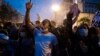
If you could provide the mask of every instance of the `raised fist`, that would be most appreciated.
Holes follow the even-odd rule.
[[[32,8],[32,4],[33,3],[29,2],[27,3],[26,4],[26,9],[31,9]]]

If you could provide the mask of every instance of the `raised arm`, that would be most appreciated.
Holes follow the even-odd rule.
[[[27,2],[29,3],[26,3],[26,9],[25,20],[25,24],[28,28],[32,29],[33,27],[32,23],[31,25],[30,16],[30,10],[32,7],[32,6],[31,2]]]

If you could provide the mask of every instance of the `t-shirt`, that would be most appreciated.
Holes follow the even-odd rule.
[[[54,35],[51,33],[44,34],[42,33],[37,33],[39,34],[35,35],[35,56],[51,56],[52,47],[56,45],[57,44],[57,40],[55,36],[56,35]]]

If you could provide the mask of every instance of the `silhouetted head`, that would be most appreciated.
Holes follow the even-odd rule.
[[[47,30],[48,29],[49,31],[50,25],[50,21],[47,19],[46,19],[42,21],[42,24],[43,30]]]

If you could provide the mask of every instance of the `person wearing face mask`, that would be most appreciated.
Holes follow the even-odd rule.
[[[82,28],[80,29],[79,30],[80,36],[83,37],[87,37],[88,33],[88,29]]]
[[[44,19],[42,23],[43,27],[42,26],[43,30],[42,32],[37,34],[37,36],[35,36],[35,56],[51,56],[52,54],[53,47],[56,47],[57,43],[57,40],[55,35],[50,32],[49,31],[50,21],[47,19],[45,19],[45,21]]]
[[[86,24],[82,24],[79,28],[78,31],[80,38],[83,39],[87,37],[88,35],[88,26]]]
[[[80,55],[81,56],[81,53],[84,53],[84,52],[80,52],[84,50],[81,50],[82,47],[85,50],[84,47],[85,45],[80,46],[80,44],[82,44],[81,41],[84,41],[84,43],[86,42],[87,39],[87,36],[88,36],[88,26],[84,24],[80,25],[77,29],[76,33],[75,34],[76,41],[75,42],[77,43],[75,44],[75,49],[77,49],[75,50],[76,51],[76,56]],[[81,51],[80,50],[81,50]]]
[[[36,28],[31,25],[33,24],[30,24],[30,16],[29,18],[30,9],[32,8],[32,4],[30,2],[26,4],[26,11],[25,20],[25,24],[28,29],[30,32],[31,33],[33,33],[34,37],[33,36],[34,41],[33,46],[34,44],[34,49],[35,53],[34,51],[34,56],[52,56],[52,51],[52,50],[58,48],[56,47],[57,45],[57,40],[55,35],[50,32],[49,31],[50,25],[50,21],[47,19],[43,20],[42,25],[42,31],[41,31]],[[53,56],[57,56],[55,55],[54,55]],[[34,30],[34,31],[33,32],[33,30]]]

